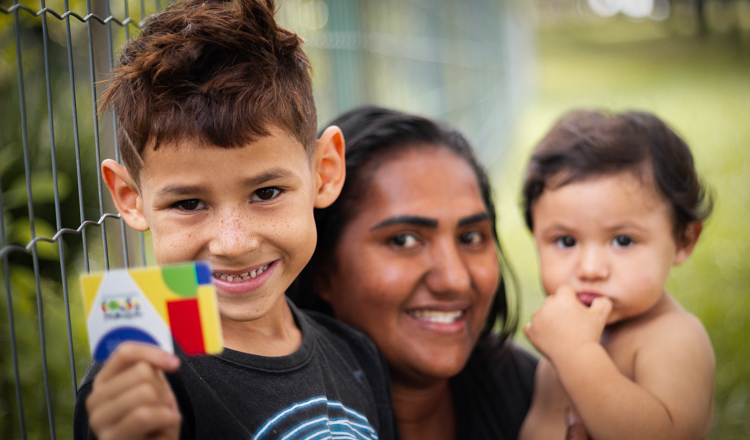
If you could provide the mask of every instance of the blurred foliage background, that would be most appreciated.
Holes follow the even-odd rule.
[[[684,306],[702,320],[711,337],[717,356],[716,413],[711,439],[750,439],[750,264],[750,233],[745,224],[750,215],[750,122],[750,0],[327,0],[278,0],[280,21],[307,39],[305,48],[313,64],[315,92],[321,126],[340,112],[368,102],[439,118],[466,131],[493,174],[500,214],[501,238],[519,279],[523,323],[543,299],[533,243],[522,222],[519,205],[521,176],[531,149],[562,113],[574,107],[651,110],[669,123],[691,144],[699,171],[715,196],[717,206],[691,259],[674,270],[667,287]],[[112,113],[94,116],[101,85],[125,40],[138,31],[140,20],[169,3],[156,0],[0,0],[0,236],[3,268],[0,287],[0,439],[70,438],[74,389],[90,360],[78,290],[78,275],[87,271],[153,262],[148,235],[133,234],[116,218],[101,216],[115,212],[99,183],[98,162],[105,157],[116,157]],[[53,243],[30,244],[35,237],[51,238],[66,229]],[[45,6],[56,13],[39,13]]]

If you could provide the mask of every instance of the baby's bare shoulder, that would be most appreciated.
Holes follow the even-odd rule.
[[[638,330],[639,335],[645,344],[676,344],[680,345],[687,344],[710,344],[709,338],[704,326],[697,317],[678,306],[670,310],[666,311],[643,323]]]
[[[715,365],[715,358],[710,339],[704,327],[698,318],[678,306],[633,327],[630,341],[633,358],[632,368],[634,376],[643,378],[645,376],[662,378],[662,374],[671,374],[677,376],[676,371],[690,370],[689,375],[695,374],[708,378],[713,376]]]
[[[610,328],[605,333],[604,346],[623,373],[629,376],[633,374],[638,360],[652,362],[664,359],[678,359],[682,360],[693,359],[704,360],[709,364],[713,364],[713,352],[708,334],[699,319],[679,306],[674,300],[670,300],[671,304],[658,313]]]
[[[708,342],[708,335],[700,320],[680,306],[675,300],[666,294],[665,298],[655,309],[644,315],[611,329],[611,333],[620,337],[633,338],[635,343],[648,345],[652,344],[673,343],[697,341]]]

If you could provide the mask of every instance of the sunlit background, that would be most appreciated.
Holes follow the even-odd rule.
[[[312,61],[320,125],[353,106],[372,103],[439,118],[466,131],[492,174],[500,213],[501,240],[519,279],[523,323],[543,299],[534,247],[520,215],[520,183],[529,152],[560,115],[571,108],[639,109],[654,112],[674,127],[692,147],[699,171],[716,198],[716,208],[690,261],[675,269],[667,287],[684,307],[701,318],[712,339],[717,358],[716,411],[711,439],[750,439],[750,255],[750,77],[750,0],[286,0],[280,1],[279,20],[306,38],[305,48]],[[97,166],[103,157],[116,157],[112,114],[93,116],[102,84],[125,39],[136,33],[143,18],[169,3],[157,0],[0,0],[0,236],[3,266],[0,293],[0,438],[70,438],[74,390],[90,360],[78,289],[78,274],[93,270],[153,263],[149,235],[134,234],[121,223],[101,187]]]

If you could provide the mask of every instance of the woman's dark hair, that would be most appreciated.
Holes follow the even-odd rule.
[[[515,309],[509,309],[506,284],[515,281],[510,268],[503,255],[496,231],[496,212],[492,197],[492,192],[487,174],[478,162],[470,145],[460,132],[433,120],[388,109],[371,106],[365,106],[348,111],[328,124],[338,126],[343,132],[346,143],[346,180],[340,196],[329,208],[314,210],[318,236],[318,243],[312,259],[288,293],[298,306],[332,315],[332,308],[313,291],[319,283],[316,277],[330,269],[335,260],[332,256],[345,226],[358,212],[372,178],[379,166],[410,150],[443,148],[453,153],[465,161],[475,173],[483,201],[489,214],[501,269],[501,281],[491,306],[480,340],[488,336],[499,321],[501,325],[500,338],[502,342],[515,331],[517,324],[517,301],[513,302]]]
[[[523,206],[526,224],[533,231],[532,206],[546,188],[558,188],[567,184],[593,177],[628,171],[636,172],[642,178],[652,177],[656,187],[672,207],[674,227],[673,232],[676,242],[683,242],[686,229],[691,222],[706,220],[712,209],[712,198],[700,181],[695,170],[693,157],[686,143],[658,117],[650,113],[634,111],[612,114],[596,110],[575,110],[561,117],[536,148],[528,166],[523,187]],[[643,176],[644,171],[652,176]]]

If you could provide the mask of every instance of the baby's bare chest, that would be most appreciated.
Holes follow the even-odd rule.
[[[642,332],[633,331],[629,332],[625,331],[611,331],[604,334],[601,341],[603,346],[615,364],[622,374],[633,380],[635,375],[635,361],[639,348],[645,343]]]

